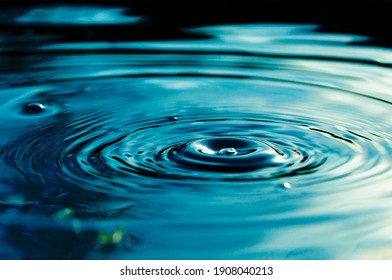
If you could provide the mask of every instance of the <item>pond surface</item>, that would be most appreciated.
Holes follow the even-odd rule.
[[[63,40],[53,34],[45,35],[26,32],[21,35],[3,33],[0,38],[0,151],[0,259],[369,259],[392,258],[392,86],[392,50],[365,44],[369,37],[321,32],[317,24],[229,24],[189,28],[180,31],[191,37],[166,40],[81,41]],[[123,25],[136,26],[147,22],[146,16],[128,14],[121,8],[67,5],[3,11],[2,22],[21,28],[28,26],[83,28],[102,24],[116,29]]]

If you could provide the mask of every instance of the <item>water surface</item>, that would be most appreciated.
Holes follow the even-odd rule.
[[[370,39],[365,36],[319,32],[319,25],[271,24],[237,24],[231,25],[195,27],[180,31],[190,37],[168,40],[74,41],[53,35],[33,34],[3,34],[0,38],[0,159],[0,259],[323,259],[391,258],[392,206],[392,141],[391,126],[392,50],[363,43]],[[54,28],[58,26],[133,25],[142,24],[148,19],[117,7],[50,6],[7,11],[3,17],[8,24],[18,26],[41,25]],[[57,13],[72,15],[64,18],[56,17]]]

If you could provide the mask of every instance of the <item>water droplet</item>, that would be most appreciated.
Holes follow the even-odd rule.
[[[167,120],[172,121],[177,121],[179,117],[177,116],[171,116],[167,118],[169,119]]]
[[[41,103],[37,102],[31,102],[33,103],[29,103],[23,106],[23,112],[29,114],[35,114],[42,113],[45,109],[45,105]]]
[[[292,186],[290,183],[286,182],[281,185],[283,188],[290,189]]]
[[[218,154],[221,155],[235,155],[233,156],[237,155],[237,151],[233,148],[224,148],[220,150],[219,150]]]

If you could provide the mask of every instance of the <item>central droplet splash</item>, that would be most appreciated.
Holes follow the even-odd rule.
[[[208,172],[230,173],[235,174],[235,173],[254,172],[260,170],[264,171],[273,167],[284,166],[291,157],[291,155],[278,152],[278,149],[274,148],[258,139],[248,138],[220,137],[211,137],[190,141],[182,145],[174,147],[168,154],[169,160],[175,163],[182,168],[194,170],[202,170]]]
[[[220,155],[230,156],[234,156],[237,155],[237,152],[235,148],[225,148],[221,149],[218,153]]]
[[[214,138],[209,138],[201,139],[189,142],[189,148],[193,149],[201,153],[214,156],[214,157],[218,156],[221,158],[220,156],[238,156],[250,154],[260,149],[265,150],[271,149],[261,142],[245,138],[216,137]]]

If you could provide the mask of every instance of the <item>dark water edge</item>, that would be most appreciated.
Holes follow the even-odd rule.
[[[284,0],[198,0],[134,0],[130,1],[122,0],[116,0],[108,2],[103,0],[87,1],[68,0],[57,2],[68,4],[81,4],[129,7],[133,14],[148,15],[148,23],[141,27],[120,27],[116,33],[110,32],[110,27],[96,27],[94,34],[86,34],[86,31],[75,28],[62,28],[58,26],[54,28],[42,26],[31,26],[37,32],[60,34],[64,33],[74,40],[98,40],[102,39],[139,40],[169,39],[174,38],[178,39],[185,35],[177,30],[180,28],[194,26],[234,23],[253,23],[257,22],[276,23],[318,23],[325,32],[358,34],[372,37],[372,44],[383,46],[392,46],[392,22],[389,12],[392,8],[392,2],[388,0],[363,1],[359,0],[316,0],[312,1]],[[0,3],[0,9],[17,8],[24,8],[39,5],[52,5],[57,3],[50,0],[14,1],[5,0]],[[23,30],[0,22],[0,27],[4,32],[17,33]],[[132,36],[127,34],[126,30],[132,30]]]
[[[0,126],[5,132],[0,138],[0,259],[311,259],[392,258],[390,246],[391,172],[392,142],[390,119],[392,100],[390,96],[392,25],[390,1],[280,1],[110,1],[110,6],[130,7],[128,16],[139,16],[143,19],[137,24],[78,26],[31,23],[23,26],[0,20],[0,33],[10,39],[0,43],[0,109]],[[3,1],[0,8],[13,13],[53,2],[49,1]],[[267,38],[261,50],[254,47],[260,33]],[[107,1],[83,1],[91,5],[106,5]],[[62,3],[83,6],[80,1],[66,1]],[[268,29],[283,33],[277,38]],[[219,30],[220,25],[231,25]]]

